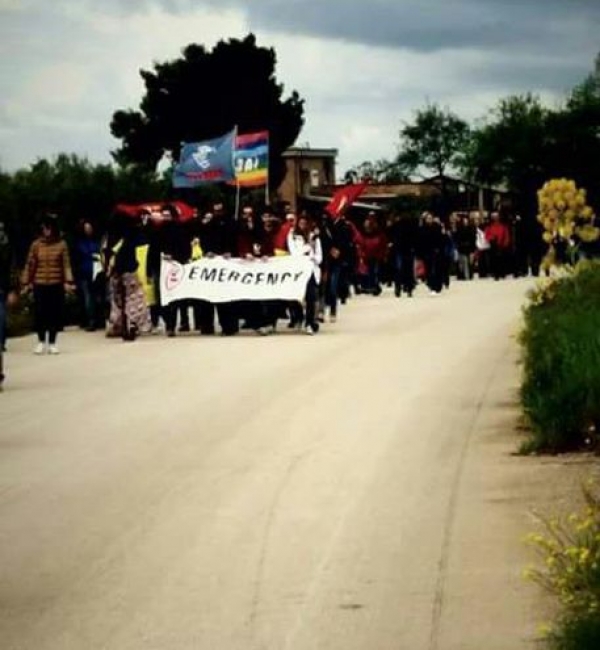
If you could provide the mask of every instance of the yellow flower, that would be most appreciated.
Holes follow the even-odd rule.
[[[592,208],[588,206],[585,206],[581,211],[581,216],[586,219],[592,219],[594,215]]]

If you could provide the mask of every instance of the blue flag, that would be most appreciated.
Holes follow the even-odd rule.
[[[195,143],[184,143],[179,162],[175,167],[173,174],[173,187],[178,188],[192,188],[206,183],[227,182],[235,180],[236,175],[234,166],[235,130],[219,138]]]

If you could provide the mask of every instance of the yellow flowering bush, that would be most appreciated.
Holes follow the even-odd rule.
[[[600,491],[588,485],[584,489],[585,507],[567,518],[543,520],[544,534],[531,534],[527,540],[537,550],[541,560],[540,565],[528,568],[525,573],[527,578],[533,580],[558,598],[562,611],[557,623],[549,632],[548,636],[555,648],[600,648]],[[579,645],[573,641],[577,636],[585,638],[590,645]]]
[[[595,213],[587,203],[586,189],[579,189],[573,180],[563,179],[554,179],[547,182],[538,193],[538,203],[539,207],[538,220],[543,226],[544,230],[543,239],[551,246],[544,264],[546,268],[563,262],[557,250],[557,242],[562,242],[566,245],[574,240],[589,243],[597,240],[600,236],[600,229],[594,225]]]

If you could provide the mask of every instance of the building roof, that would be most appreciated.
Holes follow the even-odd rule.
[[[332,200],[333,196],[323,196],[311,194],[303,195],[300,197],[302,200],[315,202],[322,203],[328,203]],[[359,208],[366,209],[374,211],[381,211],[382,207],[376,204],[367,203],[359,201],[354,201],[351,206],[353,208]]]
[[[284,158],[331,158],[335,159],[338,155],[338,150],[333,148],[319,148],[319,149],[307,147],[291,147],[282,154]]]

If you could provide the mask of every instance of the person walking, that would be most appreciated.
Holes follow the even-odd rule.
[[[237,233],[236,222],[229,216],[225,214],[223,202],[214,203],[210,218],[204,218],[199,227],[199,242],[205,257],[221,256],[227,259],[236,256],[237,250]],[[223,336],[233,336],[239,333],[239,322],[238,311],[236,303],[221,303],[215,306]],[[201,334],[212,335],[215,331],[214,324],[215,304],[202,301],[202,317],[200,327]]]
[[[313,229],[313,225],[306,215],[301,215],[292,231],[288,234],[288,248],[291,256],[302,256],[307,257],[313,262],[313,272],[306,289],[304,313],[300,304],[296,306],[297,312],[294,316],[295,322],[304,322],[305,332],[310,335],[316,334],[319,330],[319,325],[317,321],[317,311],[318,289],[321,279],[321,264],[323,260],[323,253],[320,239]]]
[[[335,323],[337,318],[338,301],[341,297],[343,303],[348,295],[348,276],[355,263],[355,249],[354,234],[343,214],[331,218],[327,217],[323,219],[323,228],[325,256],[328,282],[326,292],[326,303],[329,308],[330,316],[330,322]]]
[[[491,216],[491,223],[487,228],[485,232],[486,238],[490,245],[490,259],[492,275],[496,281],[506,277],[508,260],[511,244],[510,232],[507,226],[502,222],[499,212],[494,212]]]
[[[83,221],[81,229],[81,233],[75,243],[75,274],[83,315],[82,325],[88,332],[92,332],[101,324],[103,308],[105,288],[101,273],[100,254],[100,244],[94,235],[94,230],[90,221]]]
[[[490,257],[491,253],[490,248],[490,244],[486,237],[486,226],[481,217],[477,217],[474,221],[476,236],[476,254],[477,272],[480,279],[488,277],[490,272]]]
[[[416,254],[418,244],[419,228],[417,219],[410,217],[399,217],[393,224],[390,232],[390,236],[394,266],[394,285],[396,297],[400,297],[404,291],[408,297],[412,297],[416,284],[415,270]]]
[[[476,248],[476,230],[468,216],[463,216],[457,226],[455,234],[455,244],[458,254],[458,279],[468,281],[473,278],[472,263]]]
[[[366,268],[366,277],[363,277],[362,292],[371,294],[377,296],[382,293],[381,280],[381,269],[384,262],[387,250],[387,239],[385,234],[379,227],[374,213],[371,213],[365,221],[363,225],[364,232],[362,236],[362,255]]]
[[[139,264],[136,252],[139,236],[138,230],[141,226],[141,222],[132,222],[130,216],[116,215],[122,222],[115,224],[115,230],[111,235],[105,255],[109,280],[109,290],[111,307],[107,332],[107,336],[121,336],[124,341],[133,341],[141,333],[145,333],[151,330],[150,316],[143,289],[137,274]]]
[[[440,223],[435,220],[434,216],[430,213],[426,213],[420,230],[419,239],[419,254],[425,266],[426,282],[432,296],[436,296],[441,294],[443,286],[443,260],[442,258],[445,253],[446,243]]]
[[[22,278],[22,284],[25,289],[33,293],[36,332],[38,337],[38,342],[34,349],[34,354],[41,355],[47,351],[53,355],[59,354],[57,343],[58,332],[62,329],[65,291],[72,292],[74,285],[68,248],[65,241],[61,238],[56,217],[48,215],[41,222],[41,236],[34,241],[30,248]]]

